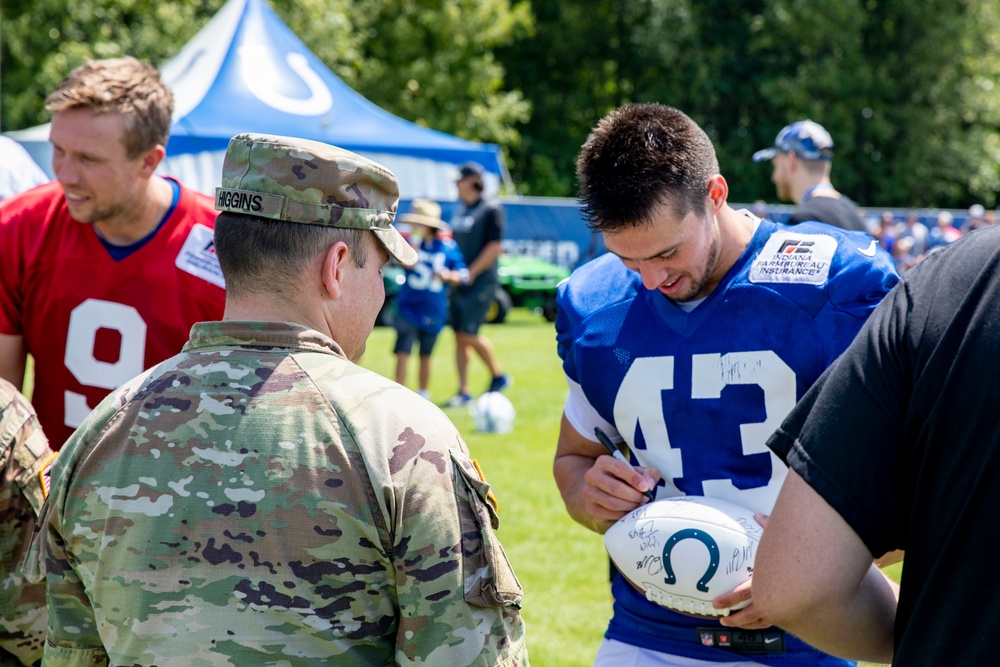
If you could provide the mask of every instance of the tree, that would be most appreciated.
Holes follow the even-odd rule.
[[[66,0],[4,0],[0,27],[3,37],[0,52],[3,98],[0,114],[0,125],[4,130],[19,129],[42,122],[47,118],[43,108],[44,99],[73,67],[90,58],[104,58],[132,55],[156,64],[162,63],[218,9],[223,0],[193,0],[182,2],[160,2],[156,0],[86,0],[70,2]]]
[[[519,91],[506,89],[504,68],[493,55],[496,48],[513,43],[531,30],[532,18],[528,2],[511,3],[506,0],[430,0],[399,2],[388,0],[359,0],[355,11],[366,18],[369,37],[362,44],[361,56],[350,63],[352,72],[343,74],[373,101],[417,123],[468,139],[498,143],[509,148],[520,140],[515,124],[527,120],[530,108]]]
[[[324,63],[370,101],[402,117],[425,126],[473,140],[496,142],[508,147],[520,139],[513,125],[528,118],[529,106],[518,92],[504,89],[504,70],[493,56],[492,49],[530,31],[532,19],[528,3],[491,0],[270,0],[275,11]],[[3,129],[23,128],[44,121],[43,99],[73,67],[88,59],[132,55],[161,66],[224,4],[221,0],[7,0],[2,18],[3,104],[0,115]]]
[[[753,58],[767,58],[782,65],[761,90],[787,118],[810,116],[830,129],[836,143],[835,184],[859,201],[887,206],[938,206],[963,207],[975,200],[994,205],[998,189],[998,165],[1000,90],[995,85],[1000,64],[1000,43],[990,27],[1000,16],[1000,4],[994,0],[932,0],[916,4],[899,0],[843,0],[839,2],[802,3],[795,0],[771,0],[762,19],[764,26],[752,45]]]
[[[677,106],[702,125],[714,141],[735,202],[775,198],[768,166],[751,163],[751,153],[772,143],[780,127],[807,116],[828,128],[836,144],[834,184],[864,206],[965,206],[975,201],[995,206],[1000,184],[1000,36],[991,28],[1000,20],[1000,0],[743,0],[440,0],[271,0],[277,12],[326,65],[372,102],[413,122],[469,139],[499,143],[505,149],[521,194],[572,196],[576,193],[575,158],[596,120],[623,103],[653,101]],[[223,0],[5,0],[2,21],[3,102],[0,119],[5,130],[42,122],[44,97],[72,67],[87,58],[132,54],[160,65],[221,7]]]
[[[557,0],[535,1],[536,31],[533,37],[499,52],[510,73],[510,85],[522,89],[536,111],[521,132],[526,138],[514,153],[515,180],[521,180],[532,194],[575,195],[574,158],[597,120],[616,107],[629,102],[659,102],[680,108],[701,124],[716,142],[722,162],[735,150],[750,150],[746,126],[752,121],[757,100],[753,93],[759,79],[754,62],[742,56],[738,47],[749,39],[753,17],[763,4],[763,0],[734,3],[723,0],[589,0],[578,3],[564,3]]]
[[[522,89],[535,111],[521,129],[524,141],[512,152],[515,178],[530,194],[575,195],[574,159],[593,124],[613,108],[628,102],[656,101],[678,107],[702,125],[716,144],[722,170],[731,184],[731,199],[740,203],[774,196],[767,166],[751,163],[751,153],[772,143],[781,126],[808,117],[826,126],[835,139],[834,183],[858,202],[886,206],[966,206],[973,199],[992,205],[1000,188],[998,169],[1000,88],[995,85],[1000,64],[1000,39],[990,28],[1000,17],[999,0],[934,0],[916,4],[901,0],[749,0],[737,3],[720,0],[585,0],[575,3],[535,0],[536,34],[498,52],[513,86]]]

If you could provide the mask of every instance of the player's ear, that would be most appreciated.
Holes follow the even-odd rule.
[[[342,295],[343,287],[344,271],[351,263],[349,246],[342,241],[338,241],[330,246],[324,255],[321,267],[321,282],[325,296],[332,299],[338,299]]]
[[[151,177],[165,156],[165,150],[164,146],[158,144],[141,155],[141,173],[147,178]]]
[[[708,196],[713,208],[713,213],[718,213],[726,203],[728,196],[728,185],[724,177],[720,174],[715,174],[709,179],[708,186]]]

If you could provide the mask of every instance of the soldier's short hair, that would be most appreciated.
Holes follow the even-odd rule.
[[[226,282],[227,293],[237,297],[252,294],[270,294],[293,295],[302,290],[301,273],[308,263],[340,240],[346,244],[356,265],[362,268],[368,259],[363,230],[304,225],[266,219],[242,213],[221,212],[216,221],[214,234],[216,251]]]

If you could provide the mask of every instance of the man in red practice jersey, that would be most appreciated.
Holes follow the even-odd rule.
[[[174,99],[154,68],[131,57],[87,62],[71,72],[45,102],[53,115],[50,135],[56,181],[0,202],[0,376],[21,388],[28,353],[35,359],[35,383],[31,400],[53,449],[58,448],[105,395],[141,371],[179,352],[195,321],[222,319],[225,288],[213,245],[214,208],[211,199],[153,173],[165,155]]]

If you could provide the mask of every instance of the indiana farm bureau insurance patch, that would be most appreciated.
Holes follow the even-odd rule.
[[[837,247],[837,242],[833,237],[819,234],[800,234],[790,231],[783,231],[772,234],[751,267],[749,278],[752,283],[795,283],[817,285],[823,285],[827,280],[833,257]]]
[[[177,258],[175,263],[178,268],[194,275],[220,287],[226,287],[215,251],[213,231],[205,225],[195,224],[192,228]]]

